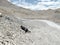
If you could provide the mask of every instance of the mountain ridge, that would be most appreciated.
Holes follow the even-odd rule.
[[[34,11],[27,9],[21,8],[23,7],[17,7],[17,6],[12,4],[6,0],[0,0],[0,11],[3,15],[3,13],[6,14],[11,14],[16,16],[16,17],[28,19],[43,19],[50,20],[55,22],[60,23],[60,9],[52,10],[51,9],[47,10]]]

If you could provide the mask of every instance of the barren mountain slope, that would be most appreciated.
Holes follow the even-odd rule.
[[[18,15],[22,16],[20,15],[29,15],[29,14],[33,15],[35,12],[30,10],[19,7],[16,6],[12,4],[6,0],[0,0],[0,12],[6,13],[10,14],[9,13],[14,15],[14,14],[18,16]]]
[[[0,15],[0,45],[60,45],[60,29],[53,27],[50,26],[46,23],[42,21],[38,20],[28,20],[24,19],[26,20],[22,19],[19,19],[17,18],[13,15]],[[25,33],[25,31],[21,29],[20,25],[21,26],[22,25],[28,28],[29,31],[32,31],[29,33],[30,32]]]
[[[33,11],[26,9],[20,8],[22,7],[18,7],[14,5],[13,5],[6,0],[0,0],[0,45],[60,45],[60,25],[55,24],[56,23],[50,22],[53,21],[58,22],[60,24],[60,9],[54,10],[40,11]],[[25,33],[25,32],[26,31],[22,30],[21,25],[25,26],[30,32],[31,30],[30,34],[29,32]]]
[[[0,0],[0,12],[4,13],[5,14],[11,14],[21,18],[34,19],[45,19],[50,20],[55,22],[60,23],[60,9],[52,10],[48,9],[50,10],[37,11],[33,11],[26,9],[25,9],[21,7],[17,7],[17,6],[12,4],[6,0]]]

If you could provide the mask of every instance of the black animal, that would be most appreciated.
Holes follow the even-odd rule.
[[[3,17],[1,14],[0,17]]]
[[[25,33],[30,32],[32,31],[30,31],[25,27],[21,25],[21,27],[20,25],[21,29],[25,31]]]

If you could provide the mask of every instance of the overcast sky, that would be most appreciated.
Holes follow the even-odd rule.
[[[60,0],[10,0],[10,2],[17,5],[18,6],[29,9],[34,10],[42,10],[53,9],[60,8]]]

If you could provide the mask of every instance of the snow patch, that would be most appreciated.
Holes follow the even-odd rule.
[[[27,2],[25,1],[27,0],[8,0],[10,3],[11,1],[11,3],[24,8],[32,10],[43,10],[54,9],[52,10],[59,8],[60,8],[60,0],[34,0],[32,3],[32,0],[31,1],[31,3]]]

